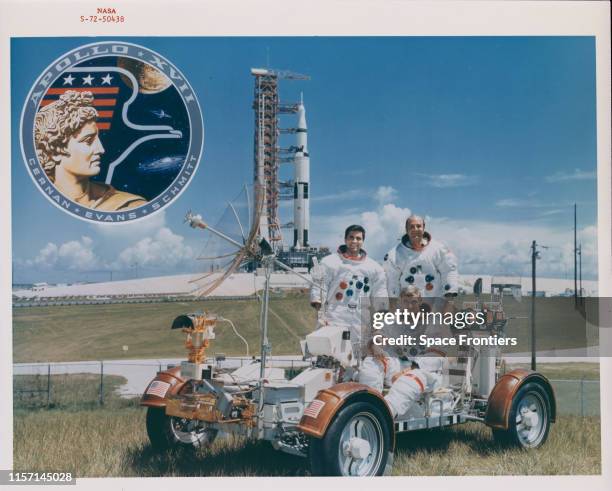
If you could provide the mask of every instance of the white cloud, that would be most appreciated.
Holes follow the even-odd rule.
[[[344,210],[343,214],[333,215],[311,215],[311,227],[312,233],[310,237],[310,241],[313,245],[329,247],[333,251],[339,245],[343,243],[344,231],[350,224],[360,224],[360,213],[354,211]]]
[[[137,264],[142,267],[147,267],[163,269],[172,268],[191,261],[194,259],[194,251],[190,246],[186,245],[184,237],[174,233],[168,227],[162,227],[152,236],[143,238],[133,245],[125,249],[119,254],[118,258],[112,266],[116,268],[125,268]]]
[[[105,248],[103,244],[95,243],[90,237],[84,236],[78,240],[68,241],[60,245],[50,242],[42,247],[35,258],[23,261],[16,259],[18,265],[34,272],[56,272],[64,274],[71,272],[79,273],[90,272],[94,270],[125,271],[137,264],[139,268],[144,268],[161,273],[173,273],[182,268],[193,268],[195,264],[195,257],[194,250],[186,242],[184,237],[174,233],[167,227],[161,227],[152,234],[144,237],[136,237],[137,241],[131,245],[126,246],[118,253],[111,249]],[[104,255],[96,254],[96,250]]]
[[[163,228],[166,224],[166,220],[165,209],[157,213],[145,218],[140,218],[137,220],[126,222],[111,224],[99,223],[91,224],[96,233],[102,237],[107,238],[113,241],[121,243],[129,242],[140,237],[145,237]]]
[[[362,189],[351,189],[353,190],[348,190],[326,195],[315,195],[310,198],[311,202],[334,202],[359,198],[370,194]],[[293,201],[286,201],[292,206],[293,206]]]
[[[572,211],[574,204],[585,205],[592,205],[594,202],[583,201],[579,202],[567,201],[546,201],[538,200],[531,195],[527,198],[506,198],[500,199],[495,202],[495,206],[499,208],[511,208],[534,209],[543,209],[537,212],[539,217],[543,217],[563,213],[572,213]]]
[[[531,223],[499,223],[480,221],[455,221],[433,218],[428,224],[428,229],[435,237],[444,241],[456,252],[464,273],[526,276],[531,274],[530,246],[533,239],[540,245],[549,247],[541,250],[541,258],[537,263],[538,274],[559,277],[573,276],[573,232],[570,227],[564,228],[535,225]],[[597,251],[596,227],[586,227],[578,232],[583,245],[583,275],[592,277],[597,275]]]
[[[397,193],[392,186],[380,186],[373,194],[377,204],[374,210],[362,212],[347,209],[345,213],[337,215],[311,216],[311,222],[317,226],[312,227],[313,233],[311,240],[312,244],[329,246],[332,250],[344,242],[344,230],[351,224],[361,224],[366,230],[365,248],[371,257],[382,257],[387,251],[403,234],[405,220],[411,213],[410,209],[400,207],[388,202],[396,197]]]
[[[495,206],[500,207],[513,208],[518,207],[522,207],[527,206],[528,200],[523,200],[512,198],[505,198],[497,201],[496,200]]]
[[[29,260],[25,262],[26,266],[47,270],[53,269],[63,271],[69,270],[74,271],[87,271],[100,266],[100,261],[93,249],[94,243],[90,237],[84,236],[79,240],[69,241],[60,245],[50,242],[44,246],[33,260]]]
[[[567,172],[561,171],[546,177],[545,180],[550,183],[570,181],[581,180],[592,180],[596,179],[596,171],[587,171],[576,168],[573,172]]]
[[[390,186],[379,186],[375,192],[374,196],[377,202],[382,205],[383,204],[389,203],[396,199],[397,199],[397,190]]]
[[[556,215],[564,213],[567,213],[567,210],[559,209],[551,209],[553,210],[544,211],[540,213],[539,214],[540,217],[544,217],[549,216]]]
[[[396,197],[396,190],[389,186],[382,186],[377,189],[374,195],[378,204],[373,211],[357,212],[353,211],[344,214],[331,216],[318,216],[312,217],[312,223],[316,223],[316,227],[313,227],[313,236],[311,240],[314,244],[328,246],[333,250],[344,241],[344,231],[350,224],[360,224],[365,228],[366,232],[365,248],[370,256],[381,258],[387,251],[403,234],[405,220],[411,213],[410,209],[399,207],[386,201]]]
[[[427,179],[422,183],[432,187],[439,188],[447,188],[468,186],[478,183],[479,179],[477,176],[470,176],[463,174],[456,173],[454,174],[416,174]]]
[[[326,195],[316,195],[311,197],[311,202],[315,202],[319,203],[324,202],[338,202],[364,198],[373,199],[380,204],[384,204],[392,201],[397,198],[397,192],[392,186],[380,186],[373,192],[369,190],[359,188],[346,190]],[[292,206],[292,200],[287,202]]]
[[[427,230],[437,239],[446,243],[458,256],[461,273],[474,274],[507,275],[528,276],[531,270],[530,255],[531,240],[535,240],[549,249],[542,249],[541,258],[538,262],[538,275],[558,277],[573,277],[573,232],[570,226],[563,228],[528,222],[507,223],[473,220],[452,220],[441,217],[426,217]],[[318,245],[328,245],[333,249],[343,242],[343,230],[352,223],[362,224],[366,230],[365,247],[371,257],[380,261],[388,250],[396,244],[404,232],[404,222],[411,213],[410,209],[387,203],[365,212],[312,218],[314,235],[313,242]],[[588,278],[597,276],[597,246],[596,227],[590,226],[579,230],[579,239],[582,243],[583,277]]]
[[[517,198],[505,198],[499,200],[495,202],[495,206],[502,208],[542,208],[560,206],[558,203],[554,203],[548,202],[545,203],[532,198],[527,199]]]
[[[405,233],[404,229],[406,218],[411,215],[411,210],[407,208],[402,208],[390,203],[378,207],[378,209],[373,211],[368,211],[361,214],[361,223],[366,230],[367,234],[365,248],[371,256],[381,258],[401,237]]]

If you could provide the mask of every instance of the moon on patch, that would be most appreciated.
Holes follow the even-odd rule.
[[[129,71],[137,79],[139,86],[139,93],[144,94],[157,94],[168,88],[171,84],[170,79],[164,74],[156,68],[146,63],[129,58],[119,58],[117,63],[119,67]],[[129,85],[132,85],[130,80],[122,74],[121,76],[124,82]]]

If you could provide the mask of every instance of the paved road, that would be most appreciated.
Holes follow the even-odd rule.
[[[46,374],[50,366],[51,374],[86,373],[92,373],[99,374],[102,368],[104,374],[124,376],[128,382],[119,388],[120,393],[124,395],[140,395],[145,389],[149,382],[160,369],[164,369],[169,365],[174,366],[179,365],[182,359],[167,359],[110,360],[98,361],[35,363],[28,364],[18,363],[13,365],[13,375],[38,374]],[[537,363],[600,362],[596,355],[584,356],[584,350],[567,349],[554,352],[538,352]],[[308,363],[303,361],[301,355],[271,356],[272,366],[289,369],[293,367],[308,366]],[[242,365],[250,363],[253,359],[246,357],[231,357],[220,363],[223,368],[237,368]],[[518,353],[506,358],[508,363],[530,363],[531,353]]]
[[[13,365],[13,375],[47,374],[50,367],[51,374],[60,374],[93,373],[98,374],[103,370],[103,374],[124,376],[128,382],[119,388],[119,392],[125,396],[142,394],[150,381],[160,369],[164,369],[170,365],[179,365],[183,359],[142,359],[138,360],[113,360],[69,362],[34,363],[29,364],[19,363]],[[303,361],[301,356],[288,356],[273,356],[271,360],[271,366],[288,369],[294,367],[305,366],[309,364]],[[249,357],[231,357],[220,363],[222,368],[237,368],[252,361]]]
[[[560,363],[583,362],[599,363],[599,347],[595,347],[562,349],[556,350],[537,351],[537,363]],[[506,355],[507,362],[514,363],[530,363],[531,359],[531,352],[522,352],[510,355]]]

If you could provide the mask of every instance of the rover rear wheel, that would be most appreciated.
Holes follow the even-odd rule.
[[[493,435],[495,440],[503,444],[526,449],[539,447],[545,443],[549,433],[551,422],[551,403],[549,395],[540,384],[531,382],[526,384],[518,390],[513,399],[510,410],[507,430],[493,429]]]
[[[201,426],[195,421],[165,415],[165,408],[149,407],[147,411],[146,422],[147,433],[153,447],[158,450],[164,450],[174,448],[190,448],[194,449],[209,446],[214,440],[216,436],[216,431]]]

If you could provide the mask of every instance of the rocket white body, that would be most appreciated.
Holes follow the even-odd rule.
[[[298,107],[298,124],[296,132],[297,138],[294,160],[294,247],[298,249],[308,247],[309,243],[308,233],[309,229],[309,188],[310,180],[309,171],[310,163],[307,142],[307,128],[304,105],[301,101]]]

